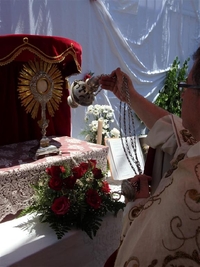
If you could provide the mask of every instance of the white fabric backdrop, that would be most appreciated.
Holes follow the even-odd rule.
[[[21,33],[60,36],[75,40],[81,44],[83,49],[82,64],[82,74],[70,77],[71,82],[76,79],[82,79],[87,72],[91,71],[98,75],[103,73],[108,74],[115,68],[120,67],[131,76],[136,87],[139,92],[151,101],[154,100],[162,86],[165,78],[166,72],[177,55],[181,62],[190,57],[199,45],[200,41],[200,0],[194,0],[81,0],[0,0],[0,35],[6,34]],[[101,91],[95,100],[94,104],[100,104],[111,105],[115,111],[115,123],[113,126],[118,127],[119,107],[119,101],[109,92]],[[80,107],[72,110],[72,136],[76,138],[83,139],[79,134],[84,127],[84,119],[85,107]],[[138,135],[141,133],[142,127],[138,121],[136,125]]]

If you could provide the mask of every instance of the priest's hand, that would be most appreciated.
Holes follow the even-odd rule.
[[[130,179],[129,178],[129,182],[132,184],[133,188],[134,186],[138,187],[136,191],[135,198],[135,199],[142,198],[148,198],[150,195],[150,182],[152,179],[152,177],[144,174],[142,175],[137,175]]]

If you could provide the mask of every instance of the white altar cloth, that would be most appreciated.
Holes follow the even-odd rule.
[[[102,267],[107,259],[118,246],[121,229],[122,217],[122,212],[121,210],[115,218],[111,213],[105,217],[99,230],[93,240],[88,237],[86,233],[80,230],[73,230],[69,232],[59,241],[53,230],[45,223],[40,223],[37,217],[33,219],[33,215],[29,215],[9,221],[0,224],[0,267]]]

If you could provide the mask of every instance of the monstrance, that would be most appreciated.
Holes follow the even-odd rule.
[[[41,147],[40,154],[47,151],[51,151],[50,143],[60,147],[62,145],[51,137],[50,142],[46,136],[47,129],[47,136],[70,136],[71,132],[71,110],[66,100],[69,94],[67,79],[71,76],[81,73],[82,53],[82,49],[81,45],[73,40],[64,37],[26,34],[12,34],[0,36],[0,41],[1,45],[0,56],[1,90],[4,97],[1,102],[1,113],[7,112],[6,120],[1,120],[2,126],[0,144],[3,145],[20,142],[25,142],[28,140],[39,138]],[[19,100],[16,97],[16,89],[18,89],[19,97],[21,100],[22,105],[26,112],[21,112],[21,108],[18,104]],[[37,127],[33,121],[33,117],[40,124],[42,135],[39,128],[39,136]],[[7,109],[5,102],[11,100]],[[55,111],[54,119],[52,117]]]
[[[36,119],[40,110],[41,114],[41,118],[38,122],[41,129],[42,138],[41,138],[38,149],[37,147],[33,153],[34,160],[41,156],[52,154],[58,154],[60,153],[59,149],[55,146],[50,144],[50,140],[46,135],[46,130],[48,126],[49,122],[46,117],[46,110],[53,117],[55,112],[59,107],[59,103],[61,102],[63,83],[62,75],[56,64],[47,63],[41,60],[36,60],[30,61],[24,64],[19,76],[18,90],[21,101],[22,106],[24,106],[27,113],[31,113],[32,118]]]

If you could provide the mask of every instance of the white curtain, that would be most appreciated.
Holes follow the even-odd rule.
[[[166,73],[177,55],[182,63],[189,57],[191,58],[193,53],[199,45],[200,41],[200,0],[0,0],[0,35],[21,33],[56,36],[60,36],[75,40],[81,44],[83,50],[82,61],[82,74],[70,77],[70,83],[76,79],[82,79],[87,72],[94,72],[94,75],[108,74],[114,69],[119,67],[130,75],[137,90],[151,101],[154,101],[163,85]],[[118,123],[119,113],[119,102],[112,93],[102,90],[95,99],[94,104],[98,104],[111,105],[115,112],[115,121],[114,126],[119,127]],[[79,107],[72,110],[72,136],[76,138],[83,139],[80,133],[84,126],[84,115],[87,107]],[[144,127],[136,119],[135,124],[137,133],[140,134]],[[190,60],[190,67],[193,61]]]

